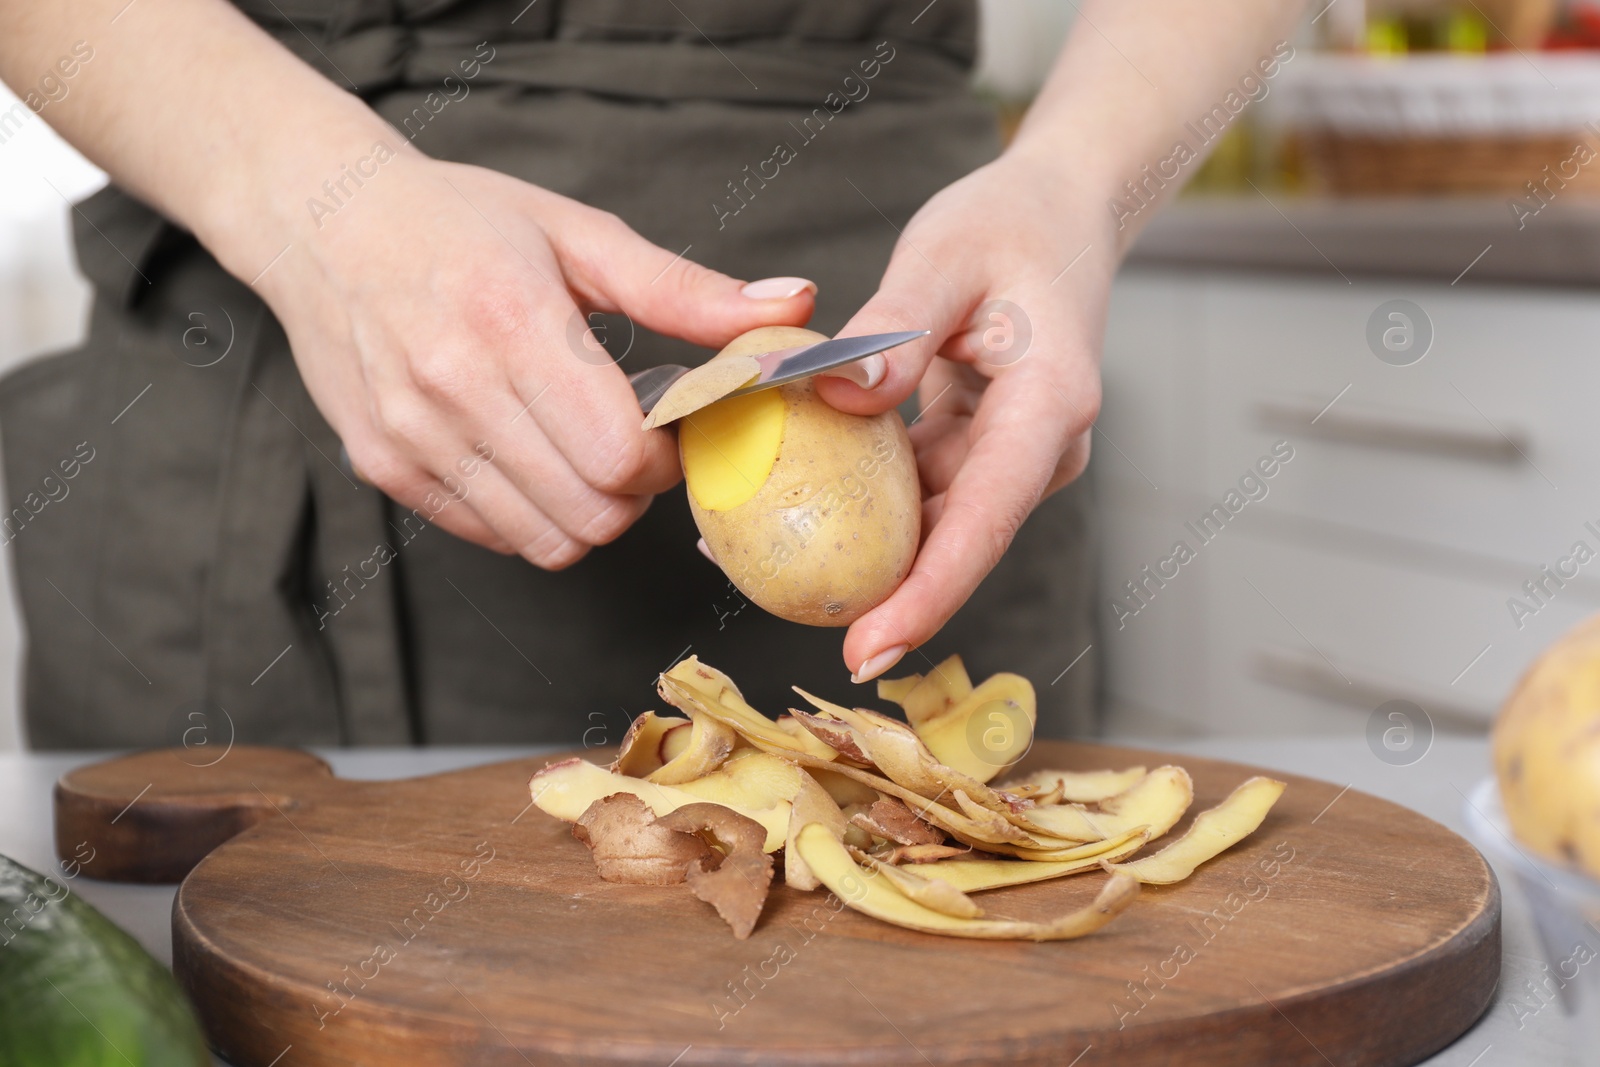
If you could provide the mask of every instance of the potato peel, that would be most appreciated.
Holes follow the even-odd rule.
[[[960,655],[952,655],[940,663],[927,676],[915,674],[898,679],[880,679],[877,686],[878,698],[900,705],[905,712],[909,723],[915,728],[937,719],[972,692],[973,687]]]
[[[702,802],[705,798],[679,789],[615,774],[578,757],[546,766],[530,779],[529,786],[533,804],[549,815],[567,822],[576,822],[594,801],[622,791],[637,796],[659,816],[689,804]],[[790,803],[783,801],[768,808],[757,810],[734,809],[762,825],[767,830],[766,849],[772,851],[784,846],[789,830]]]
[[[1220,804],[1199,814],[1185,833],[1171,844],[1150,856],[1127,863],[1107,865],[1109,869],[1131,874],[1146,884],[1172,884],[1186,879],[1203,863],[1215,857],[1257,829],[1286,788],[1286,783],[1262,776],[1254,776],[1239,786]]]
[[[737,733],[728,725],[703,713],[692,713],[688,745],[685,749],[645,776],[649,781],[672,785],[686,783],[718,769],[733,751],[738,739]]]
[[[867,811],[851,815],[850,822],[875,836],[902,846],[942,844],[945,834],[918,817],[903,801],[892,797],[878,799]]]
[[[1258,828],[1286,786],[1266,776],[1250,778],[1158,854],[1136,858],[1149,842],[1170,832],[1193,805],[1193,783],[1184,768],[1027,772],[990,785],[1000,768],[978,758],[970,734],[982,709],[1006,701],[1007,744],[1033,729],[1032,686],[1015,675],[996,675],[974,688],[957,656],[940,665],[936,674],[880,682],[880,694],[902,704],[912,725],[873,710],[839,706],[795,688],[813,708],[773,720],[750,706],[731,679],[690,656],[658,677],[658,692],[688,719],[648,712],[633,723],[611,771],[574,757],[536,772],[529,784],[534,806],[573,825],[572,835],[590,847],[600,878],[643,884],[685,882],[725,920],[738,938],[748,938],[760,917],[781,848],[787,885],[801,891],[827,887],[858,911],[905,928],[939,935],[986,939],[1063,940],[1090,934],[1130,905],[1144,884],[1175,883]],[[1075,875],[1095,868],[1111,875],[1093,904],[1047,922],[1023,922],[990,915],[970,894]]]
[[[762,849],[766,831],[759,824],[719,804],[704,803],[685,806],[657,819],[657,826],[687,834],[708,836],[720,852],[710,850],[687,867],[686,880],[697,897],[713,906],[739,939],[748,939],[761,913],[773,875],[773,858]]]
[[[1094,817],[1082,804],[1062,804],[1029,808],[1010,814],[1010,821],[1031,833],[1067,841],[1086,842],[1102,839],[1108,835],[1107,826]]]
[[[878,682],[878,697],[900,704],[912,729],[941,764],[945,765],[986,784],[1030,749],[1037,717],[1035,692],[1029,680],[1014,674],[996,674],[974,688],[959,656],[950,656],[926,676],[916,675]],[[986,723],[979,716],[1000,720]]]
[[[1009,813],[1011,804],[980,780],[941,763],[912,728],[903,723],[867,709],[848,709],[821,699],[795,686],[795,691],[819,710],[851,728],[848,733],[855,749],[884,776],[932,801],[950,789],[960,788],[971,798],[992,811]],[[792,711],[808,729],[816,716],[800,718],[803,713]]]
[[[717,401],[759,376],[762,366],[751,356],[732,356],[721,359],[714,359],[690,370],[670,386],[643,421],[642,429],[647,431],[680,419]]]
[[[1193,801],[1193,781],[1187,771],[1180,767],[1166,765],[1155,769],[1127,790],[1099,802],[1100,815],[1093,820],[1108,834],[1120,832],[1132,824],[1150,826],[1152,838],[1158,838],[1170,830],[1185,814]]]
[[[653,711],[645,711],[633,720],[609,769],[613,772],[643,779],[661,767],[660,744],[666,733],[678,725],[690,725],[690,719],[659,715]]]
[[[832,761],[837,755],[833,749],[805,731],[789,732],[745,702],[738,689],[726,675],[701,663],[690,655],[658,678],[658,694],[669,703],[689,713],[699,712],[723,723],[758,748],[777,755],[805,754],[819,760]]]
[[[618,793],[593,802],[572,827],[572,836],[590,849],[597,872],[606,881],[633,884],[668,885],[684,882],[692,865],[710,857],[710,846],[692,834],[679,833],[658,823],[656,817],[638,796],[628,793]]]
[[[846,819],[841,809],[826,790],[805,769],[797,768],[801,781],[800,789],[791,799],[791,812],[785,850],[785,883],[799,890],[815,890],[821,884],[807,866],[798,850],[793,847],[793,837],[800,827],[813,823],[821,823],[837,836],[843,836],[847,828]]]
[[[1074,859],[1032,862],[1012,860],[957,858],[919,865],[918,873],[928,878],[936,878],[965,893],[979,892],[991,889],[1048,880],[1099,868],[1105,862],[1118,860],[1133,855],[1149,841],[1148,831],[1139,830],[1126,835],[1101,852]]]
[[[883,795],[872,786],[838,773],[827,765],[808,765],[808,771],[829,793],[842,809],[855,805],[868,808]]]
[[[1073,939],[1095,932],[1128,907],[1139,896],[1139,879],[1122,871],[1114,872],[1092,904],[1048,922],[1029,922],[1014,920],[952,917],[918,903],[894,888],[886,879],[858,866],[840,842],[818,823],[805,826],[796,837],[796,846],[825,886],[851,908],[897,926],[928,933],[976,939],[1049,941]]]
[[[880,859],[892,865],[917,864],[932,863],[961,856],[975,855],[975,850],[969,846],[961,847],[940,844],[938,845],[914,845],[896,846],[878,854]]]
[[[791,708],[789,718],[813,736],[859,766],[866,767],[872,765],[872,761],[862,747],[860,732],[856,727],[844,722]]]
[[[1020,758],[1030,749],[1037,718],[1037,698],[1031,682],[1017,674],[998,674],[987,679],[942,714],[914,726],[915,732],[939,762],[987,784]]]
[[[1025,799],[1031,799],[1041,806],[1050,803],[1096,803],[1125,791],[1145,777],[1148,769],[1142,765],[1123,770],[1079,771],[1040,770],[1023,776],[1011,778],[996,787],[1000,791]],[[1053,800],[1046,799],[1058,793],[1058,798]]]
[[[1168,765],[1150,772],[1126,790],[1100,802],[1098,811],[1091,811],[1079,805],[1067,804],[1029,808],[1012,814],[1013,821],[1032,832],[1076,840],[1097,839],[1119,835],[1136,826],[1149,826],[1152,838],[1163,836],[1184,816],[1193,800],[1192,778],[1181,768]]]
[[[865,852],[847,846],[847,850],[860,866],[870,868],[888,881],[897,890],[910,899],[940,913],[959,918],[980,918],[983,914],[982,908],[962,891],[940,878],[928,876],[921,872],[914,873],[887,863]]]
[[[1031,831],[1016,820],[986,809],[968,797],[963,790],[955,789],[952,795],[961,811],[969,818],[984,825],[998,827],[1004,824],[1023,831],[1023,839],[1014,843],[1033,849],[1050,850],[1076,847],[1080,844],[1091,843],[1103,840],[1106,836],[1091,827],[1074,836],[1058,836]]]
[[[966,844],[985,849],[1004,843],[1032,845],[1035,841],[1029,834],[994,813],[985,811],[985,820],[977,821],[959,811],[925,798],[913,791],[870,771],[836,764],[827,765],[832,772],[871,786],[880,792],[903,800],[918,816]]]

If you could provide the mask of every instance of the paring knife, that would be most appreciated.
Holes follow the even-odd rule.
[[[930,331],[920,330],[838,338],[806,345],[781,349],[744,359],[715,361],[695,368],[664,364],[628,376],[646,418],[646,428],[664,424],[720,400],[778,386],[827,371],[845,367],[864,358],[927,335]],[[656,411],[671,390],[675,394],[669,410]]]

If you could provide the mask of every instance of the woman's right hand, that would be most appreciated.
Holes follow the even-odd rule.
[[[760,325],[804,325],[814,307],[810,283],[784,278],[746,286],[652,245],[610,215],[496,172],[429,159],[360,100],[309,67],[226,0],[172,0],[134,6],[123,0],[81,0],[65,5],[0,0],[0,78],[27,87],[59,69],[71,89],[52,97],[44,117],[126,189],[193,233],[228,271],[257,289],[283,325],[311,397],[345,445],[362,477],[459,536],[551,568],[564,567],[624,531],[679,474],[671,433],[640,431],[642,417],[624,375],[584,335],[586,311],[624,312],[640,326],[712,347]],[[439,510],[432,506],[448,479],[467,494]]]
[[[616,217],[494,171],[430,159],[405,146],[316,221],[301,207],[301,238],[255,284],[286,330],[297,365],[313,400],[346,447],[360,476],[458,536],[550,569],[564,568],[625,531],[681,475],[673,434],[640,430],[641,412],[624,374],[587,333],[587,312],[624,312],[639,326],[714,348],[758,325],[803,325],[812,313],[814,285],[794,277],[743,284],[646,241]]]

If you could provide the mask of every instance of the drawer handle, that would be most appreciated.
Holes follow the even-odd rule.
[[[1389,700],[1400,699],[1409,700],[1426,710],[1436,729],[1454,732],[1484,734],[1494,717],[1494,710],[1439,699],[1415,688],[1389,682],[1345,668],[1343,677],[1319,659],[1277,650],[1256,649],[1251,657],[1251,672],[1255,678],[1277,687],[1370,712]]]
[[[1527,433],[1514,429],[1505,432],[1476,426],[1431,424],[1350,406],[1324,410],[1316,403],[1293,401],[1264,401],[1256,404],[1257,423],[1270,430],[1377,448],[1437,454],[1467,460],[1515,464],[1524,458],[1531,446]]]

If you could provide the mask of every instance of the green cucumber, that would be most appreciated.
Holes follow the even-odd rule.
[[[0,855],[0,1067],[208,1067],[211,1061],[192,1009],[168,969],[147,953],[135,940],[74,893],[64,880],[46,877]]]

